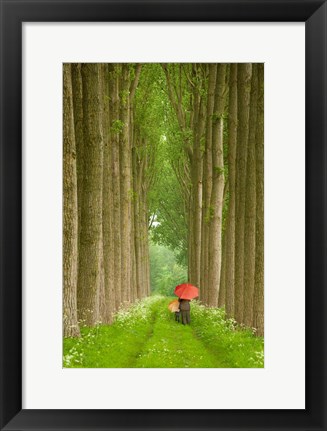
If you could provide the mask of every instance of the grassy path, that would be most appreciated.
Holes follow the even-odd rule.
[[[102,325],[96,328],[83,328],[81,339],[64,339],[64,367],[107,368],[212,368],[263,367],[263,340],[253,336],[251,332],[243,330],[239,331],[234,329],[234,322],[225,320],[221,309],[208,309],[197,304],[192,304],[191,314],[192,318],[191,325],[185,326],[174,321],[174,315],[168,311],[167,306],[171,299],[159,297],[150,297],[140,302],[129,310],[118,314],[115,323],[109,326]]]
[[[164,367],[175,368],[185,368],[189,367],[204,368],[212,367],[217,368],[222,366],[218,358],[209,352],[201,340],[196,338],[192,326],[178,324],[174,319],[174,315],[168,311],[166,298],[157,303],[161,310],[157,312],[153,327],[153,333],[138,356],[135,362],[134,367],[160,368]]]

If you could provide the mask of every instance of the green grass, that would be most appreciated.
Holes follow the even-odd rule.
[[[230,319],[226,320],[224,309],[212,308],[208,308],[198,304],[193,304],[192,309],[192,323],[196,337],[201,340],[208,350],[217,357],[221,357],[222,367],[227,368],[264,368],[264,341],[262,337],[254,337],[252,329],[246,328],[238,327],[234,319]]]
[[[225,320],[224,309],[207,308],[195,302],[191,304],[191,325],[185,326],[174,321],[174,314],[170,313],[167,308],[170,298],[157,296],[148,298],[135,304],[127,311],[122,311],[117,314],[115,321],[112,325],[101,325],[95,328],[81,328],[82,336],[78,339],[64,339],[64,367],[105,368],[254,368],[263,367],[263,339],[252,335],[252,331],[243,329],[237,329],[234,320]]]

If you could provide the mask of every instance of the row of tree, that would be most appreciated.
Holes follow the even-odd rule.
[[[134,99],[141,72],[141,64],[63,64],[63,195],[63,219],[64,239],[63,248],[64,298],[63,302],[64,336],[79,336],[79,323],[93,326],[99,322],[111,323],[114,314],[122,304],[127,304],[150,294],[149,270],[147,193],[152,180],[151,167],[155,146],[149,145],[146,134],[134,121]]]
[[[240,323],[257,328],[257,333],[263,336],[263,174],[264,73],[263,64],[236,64],[162,64],[167,84],[167,91],[171,106],[171,114],[176,118],[175,134],[179,133],[177,147],[182,150],[173,153],[171,164],[179,183],[184,205],[184,218],[188,224],[187,237],[189,281],[200,287],[201,301],[210,306],[225,306],[228,317],[233,317]],[[174,141],[172,135],[169,140]]]
[[[100,321],[110,323],[115,312],[120,306],[150,294],[149,253],[148,235],[150,230],[153,241],[168,246],[175,251],[179,262],[188,266],[188,280],[200,288],[200,301],[209,306],[225,306],[228,317],[233,317],[240,323],[257,328],[257,335],[263,335],[264,308],[263,303],[263,175],[264,72],[263,64],[64,64],[64,336],[79,336],[79,321],[91,326]]]

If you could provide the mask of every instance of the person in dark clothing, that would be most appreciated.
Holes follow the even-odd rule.
[[[183,325],[190,324],[190,301],[185,299],[179,299],[180,305],[181,314],[182,320]]]
[[[179,298],[178,297],[179,308],[175,313],[175,322],[176,320],[179,324],[181,316],[180,303],[181,299]]]

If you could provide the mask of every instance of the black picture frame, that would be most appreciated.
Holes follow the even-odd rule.
[[[183,0],[170,1],[122,0],[118,1],[100,0],[1,0],[1,209],[0,213],[1,221],[1,315],[0,422],[1,430],[99,430],[195,430],[208,429],[231,430],[327,430],[327,357],[326,353],[327,339],[326,252],[326,52],[327,10],[326,1],[314,0]],[[285,22],[305,22],[306,76],[306,234],[306,408],[302,410],[22,410],[22,158],[22,22],[71,22],[75,21],[89,22],[106,21],[158,21]]]

